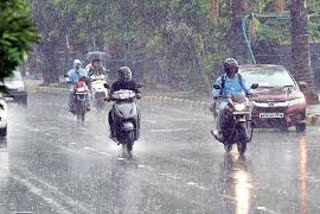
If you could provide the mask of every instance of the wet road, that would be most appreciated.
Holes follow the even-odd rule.
[[[111,141],[107,137],[109,133],[106,122],[106,113],[98,114],[92,111],[83,125],[77,123],[74,117],[67,112],[65,104],[66,100],[63,96],[41,95],[30,95],[28,108],[10,103],[8,139],[0,144],[0,213],[126,213],[224,213],[228,214],[269,213],[320,213],[320,143],[320,128],[309,127],[306,135],[298,135],[294,132],[283,132],[268,130],[255,132],[254,141],[250,143],[245,158],[240,158],[234,148],[230,155],[226,155],[222,145],[214,142],[209,133],[212,123],[211,119],[202,114],[192,114],[187,110],[147,104],[142,104],[143,127],[141,140],[134,147],[133,158],[129,158]]]

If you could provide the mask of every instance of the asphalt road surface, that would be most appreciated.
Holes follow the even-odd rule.
[[[294,131],[282,132],[275,130],[257,130],[254,134],[254,140],[249,144],[245,157],[239,157],[235,147],[228,156],[224,151],[223,146],[214,140],[209,132],[214,124],[210,116],[193,112],[183,108],[153,104],[140,103],[142,115],[142,131],[141,138],[134,146],[133,157],[129,157],[121,148],[108,138],[109,133],[106,118],[107,112],[99,113],[91,111],[83,124],[77,122],[75,117],[67,112],[67,97],[42,94],[29,95],[29,103],[27,108],[14,103],[9,103],[9,126],[7,139],[0,143],[0,214],[23,213],[122,213],[126,214],[145,213],[172,213],[176,214],[199,213],[247,214],[252,213],[320,213],[320,127],[308,127],[306,135],[298,135]]]

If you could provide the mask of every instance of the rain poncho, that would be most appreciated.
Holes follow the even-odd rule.
[[[73,90],[74,88],[74,84],[79,81],[80,78],[82,77],[86,77],[87,80],[89,78],[88,73],[87,71],[82,68],[81,67],[82,64],[80,60],[76,59],[73,64],[73,69],[70,70],[67,75],[70,77],[70,82],[71,82],[70,86],[70,90]],[[80,66],[78,69],[77,66],[80,65]]]

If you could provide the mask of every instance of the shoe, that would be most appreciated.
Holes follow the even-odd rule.
[[[211,133],[218,141],[223,142],[223,135],[221,131],[215,130],[211,130]]]

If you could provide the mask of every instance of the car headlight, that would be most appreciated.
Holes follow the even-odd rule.
[[[245,110],[246,109],[246,105],[244,104],[235,104],[234,107],[236,111],[240,111],[240,112]]]
[[[306,102],[305,97],[299,97],[301,98],[294,99],[289,102],[289,106],[291,106],[289,107],[301,104],[304,104]]]

